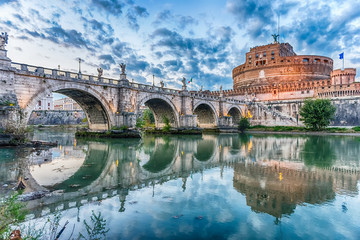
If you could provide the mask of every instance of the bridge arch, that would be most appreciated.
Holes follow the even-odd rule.
[[[201,101],[194,105],[193,112],[194,115],[197,115],[197,124],[199,127],[206,128],[216,127],[218,122],[218,119],[217,112],[214,106],[209,102],[203,101]]]
[[[198,161],[202,162],[206,162],[213,158],[215,154],[216,146],[216,142],[212,139],[201,139],[201,140],[197,142],[196,151],[195,153],[194,151],[194,158]]]
[[[236,105],[232,105],[228,108],[227,113],[228,116],[229,114],[232,118],[232,121],[233,125],[238,125],[238,123],[240,120],[242,115],[242,111],[240,107]]]
[[[156,127],[161,127],[164,125],[163,121],[163,117],[167,117],[170,121],[170,125],[173,127],[178,127],[179,125],[179,116],[178,112],[179,112],[176,107],[171,100],[164,96],[159,95],[151,96],[152,95],[145,97],[139,101],[137,105],[136,112],[138,115],[140,112],[140,107],[143,105],[147,106],[153,112],[155,120],[155,123]]]
[[[59,93],[67,96],[71,98],[77,102],[84,111],[88,120],[90,130],[108,130],[111,126],[115,125],[115,121],[114,116],[115,110],[101,94],[97,91],[88,86],[76,85],[67,86],[67,84],[60,84],[55,86],[46,86],[46,89],[44,88],[31,98],[29,102],[24,109],[26,120],[30,117],[31,113],[35,107],[37,102],[53,92]]]

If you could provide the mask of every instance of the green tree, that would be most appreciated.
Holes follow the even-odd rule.
[[[145,109],[143,112],[143,118],[145,125],[145,127],[148,127],[155,123],[155,119],[153,114],[150,109]]]
[[[164,132],[168,132],[169,131],[171,127],[169,118],[168,118],[165,116],[163,116],[163,121],[165,125],[164,124],[163,130]]]
[[[247,117],[241,117],[241,118],[238,125],[238,130],[243,133],[244,131],[250,127],[250,123]]]
[[[303,106],[300,110],[300,114],[301,116],[300,120],[304,122],[305,126],[312,129],[316,131],[323,129],[329,125],[334,116],[336,110],[335,106],[332,105],[330,100],[328,99],[319,99],[313,100],[309,99],[304,101],[304,105]]]

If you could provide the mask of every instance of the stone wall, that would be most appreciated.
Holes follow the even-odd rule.
[[[46,110],[36,110],[38,111],[33,111],[30,116],[28,123],[30,125],[68,125],[83,124],[83,119],[87,117],[83,111],[78,111],[72,110],[74,111]]]
[[[295,121],[290,125],[298,126],[302,126],[300,119],[299,110],[301,109],[304,100],[290,100],[284,101],[273,101],[263,102],[263,104],[269,111],[265,112],[257,109],[253,109],[255,117],[254,119],[257,124],[272,126],[273,125],[282,125],[277,120],[276,114],[272,114],[271,112],[281,112],[283,116],[287,116],[292,117]],[[354,96],[350,97],[334,98],[330,100],[336,108],[335,117],[330,126],[360,126],[360,96]]]

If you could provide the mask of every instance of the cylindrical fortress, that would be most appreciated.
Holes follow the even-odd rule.
[[[263,86],[268,85],[272,86],[285,83],[300,82],[310,80],[314,80],[329,79],[333,68],[333,60],[327,57],[310,55],[296,55],[292,47],[289,43],[275,43],[267,45],[255,47],[250,49],[250,52],[246,53],[246,59],[245,63],[233,69],[233,89],[245,88],[253,86]]]

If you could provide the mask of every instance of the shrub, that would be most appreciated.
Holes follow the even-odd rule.
[[[135,124],[136,128],[141,129],[144,127],[145,123],[145,122],[142,117],[138,117],[136,120],[136,126]]]
[[[331,103],[332,102],[328,99],[321,99],[311,100],[309,99],[304,101],[304,104],[300,111],[301,118],[299,119],[304,122],[305,126],[312,129],[316,131],[322,130],[323,129],[329,125],[331,120],[333,119],[336,109]]]
[[[163,116],[163,121],[165,125],[164,126],[162,130],[165,132],[168,132],[169,131],[171,127],[169,118],[168,118],[165,116]]]
[[[0,239],[6,232],[6,235],[9,235],[11,227],[12,226],[16,226],[25,219],[26,212],[24,209],[24,204],[18,200],[18,198],[19,194],[16,193],[14,194],[4,198],[0,199]]]
[[[360,126],[355,126],[357,127],[353,127],[352,129],[357,132],[360,131]]]
[[[247,117],[241,117],[241,118],[238,125],[238,130],[243,133],[244,131],[250,127],[250,123]]]

